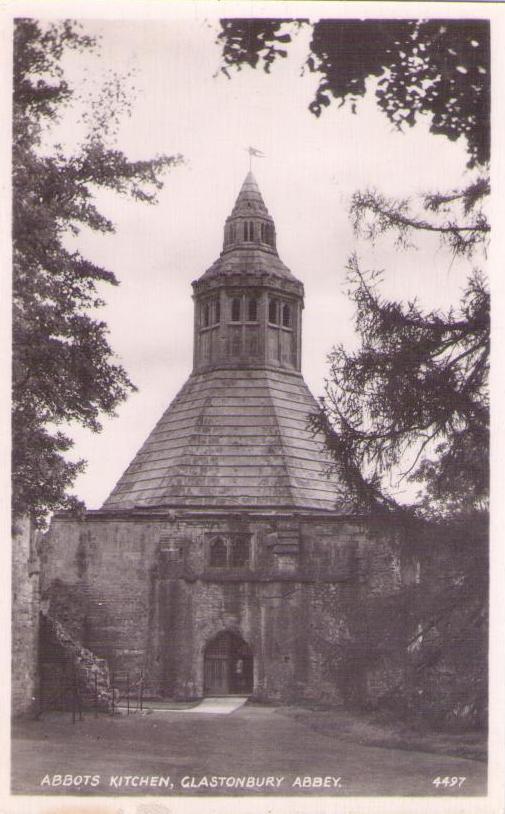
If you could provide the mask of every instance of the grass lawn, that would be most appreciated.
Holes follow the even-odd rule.
[[[271,706],[249,703],[230,714],[205,714],[194,709],[187,716],[182,709],[146,710],[128,715],[123,709],[115,717],[86,713],[73,725],[71,713],[45,713],[40,720],[15,721],[12,732],[12,790],[14,794],[187,796],[192,795],[306,795],[345,796],[370,795],[474,796],[486,793],[487,767],[480,751],[484,744],[469,736],[448,736],[400,730],[365,717],[338,710]],[[435,782],[439,778],[455,778],[459,785],[451,787]],[[253,783],[237,791],[236,778]],[[131,777],[147,779],[141,788],[131,782]],[[160,777],[170,785],[159,786]],[[62,777],[69,778],[64,787]]]
[[[487,733],[473,730],[449,731],[435,730],[420,722],[416,724],[389,719],[384,716],[348,711],[331,707],[317,708],[295,706],[291,707],[279,707],[279,713],[289,716],[303,725],[321,734],[331,737],[336,737],[340,740],[385,748],[396,748],[404,750],[413,750],[483,761],[487,761]]]

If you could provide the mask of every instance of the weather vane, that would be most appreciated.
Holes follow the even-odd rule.
[[[264,153],[258,149],[251,146],[247,147],[249,148],[245,148],[249,155],[249,171],[253,170],[252,169],[252,157],[265,157]]]

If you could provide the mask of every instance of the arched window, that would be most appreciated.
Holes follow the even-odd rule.
[[[234,242],[236,238],[236,231],[235,224],[232,224],[231,223],[229,232],[230,236],[230,242]]]
[[[232,298],[231,305],[231,322],[239,322],[241,318],[241,302],[240,298],[236,297]]]
[[[262,222],[261,225],[261,240],[262,242],[266,242],[266,224]]]
[[[237,567],[244,566],[249,563],[250,553],[250,543],[249,536],[241,534],[239,535],[235,535],[231,538],[230,555],[230,565]]]
[[[290,327],[291,325],[291,315],[290,306],[286,304],[284,304],[282,308],[282,325],[285,327]]]
[[[209,303],[206,303],[203,305],[202,318],[203,327],[209,327],[210,323],[210,310]]]
[[[248,301],[248,321],[253,322],[257,321],[257,297],[251,297]]]
[[[219,324],[220,322],[220,302],[219,298],[215,298],[213,302],[213,324]]]
[[[209,552],[209,567],[224,568],[244,567],[248,565],[250,560],[250,535],[240,533],[224,537],[219,537],[210,541]]]
[[[244,241],[254,241],[254,221],[244,221],[243,227]]]
[[[227,565],[228,555],[226,543],[220,538],[218,538],[211,543],[210,548],[210,567],[226,567]]]
[[[278,324],[278,303],[276,299],[270,298],[269,300],[269,304],[268,319],[271,324]]]

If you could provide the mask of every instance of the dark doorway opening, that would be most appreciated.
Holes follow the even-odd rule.
[[[253,656],[250,648],[240,636],[229,631],[225,631],[218,634],[206,647],[204,657],[204,695],[227,695],[231,694],[248,695],[253,692]]]

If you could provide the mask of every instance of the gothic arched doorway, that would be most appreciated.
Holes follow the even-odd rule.
[[[234,694],[247,695],[253,692],[253,656],[250,648],[240,636],[229,631],[225,631],[220,633],[206,645],[204,657],[204,695],[223,695]]]

